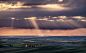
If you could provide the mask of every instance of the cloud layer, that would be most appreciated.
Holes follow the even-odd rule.
[[[40,36],[53,36],[51,35],[56,36],[86,36],[86,30],[85,32],[86,28],[82,28],[73,30],[40,30],[36,29],[38,30],[34,29],[30,30],[32,29],[17,29],[13,28],[15,29],[8,27],[2,27],[4,28],[0,28],[0,36],[4,35],[7,36],[5,35],[9,36],[13,36],[11,35],[15,36],[20,35],[20,36],[27,35]],[[39,33],[39,31],[40,31],[40,32]]]
[[[27,6],[27,8],[33,7],[33,4],[35,7],[43,7],[44,8],[45,7],[46,8],[47,7],[47,8],[54,7],[54,8],[58,8],[58,7],[63,8],[64,7],[64,8],[80,8],[80,7],[86,7],[85,4],[86,3],[86,0],[78,0],[78,1],[77,0],[16,0],[14,1],[14,0],[0,0],[0,2],[1,4],[4,3],[4,4],[10,4],[11,7],[8,8],[20,8],[21,7],[21,5],[24,5],[24,6],[22,6],[22,8],[25,8]],[[52,4],[56,4],[56,5],[52,5]],[[47,4],[50,4],[50,5],[47,5]],[[39,5],[39,6],[36,6],[36,5]],[[15,6],[17,4],[17,6]],[[20,4],[22,4],[20,5]],[[14,5],[14,7],[13,6]],[[56,5],[58,5],[56,6]],[[3,6],[3,5],[2,5]],[[12,6],[11,5],[12,5]],[[41,5],[41,6],[40,6]],[[0,7],[1,7],[1,6]]]

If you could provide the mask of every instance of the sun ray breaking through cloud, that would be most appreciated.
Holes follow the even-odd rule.
[[[38,26],[35,19],[37,18],[35,17],[31,17],[27,18],[24,18],[25,20],[28,19],[28,21],[31,21],[33,26],[35,27],[37,35],[44,36]]]
[[[12,20],[11,26],[13,29],[14,19],[16,18],[11,18]]]
[[[86,1],[84,0],[78,0],[80,1],[74,0],[20,0],[22,1],[18,0],[14,0],[16,1],[10,0],[1,0],[0,3],[0,34],[3,35],[34,35],[43,36],[48,35],[46,36],[51,35],[51,36],[55,35],[57,36],[60,35],[86,35],[86,10],[85,12],[86,7],[85,5]]]

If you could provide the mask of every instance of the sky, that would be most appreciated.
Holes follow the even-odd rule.
[[[0,0],[0,36],[22,36],[20,35],[25,36],[23,35],[31,36],[29,35],[36,36],[86,36],[86,10],[85,11],[86,7],[86,0],[77,0],[79,1],[75,0]]]

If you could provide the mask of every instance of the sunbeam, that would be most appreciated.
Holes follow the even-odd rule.
[[[33,26],[34,26],[36,31],[37,35],[42,36],[44,36],[38,26],[35,19],[37,18],[35,17],[31,17],[27,18],[24,18],[25,20],[28,19],[28,21],[31,21]]]
[[[42,36],[44,36],[38,26],[35,20],[34,19],[30,19],[30,20],[33,24],[35,28],[37,31],[37,35]]]
[[[12,20],[11,27],[13,28],[14,19],[16,18],[11,18]]]

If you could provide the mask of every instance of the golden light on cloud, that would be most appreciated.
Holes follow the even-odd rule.
[[[58,4],[47,4],[45,5],[37,5],[37,7],[41,8],[45,8],[52,11],[53,10],[59,10],[57,11],[64,10],[68,10],[72,8],[64,7],[62,5]]]
[[[28,18],[23,18],[26,19],[36,19],[36,17],[30,17]]]
[[[52,17],[55,18],[59,18],[57,17]]]
[[[58,16],[58,18],[63,18],[64,19],[68,17],[64,16]]]
[[[35,19],[38,20],[48,20],[50,18],[44,18],[42,19]]]
[[[86,20],[80,20],[82,21],[86,21]]]
[[[78,16],[74,16],[71,18],[74,18],[81,19],[86,17]]]
[[[16,18],[12,18],[10,19],[14,19]]]
[[[11,4],[7,3],[0,3],[0,12],[2,10],[6,10],[10,8],[31,8],[31,6],[23,6],[24,3],[18,2],[15,4],[9,3]]]
[[[56,21],[54,20],[46,20],[49,21]]]
[[[21,6],[25,3],[17,2],[18,3],[13,6]]]
[[[58,0],[58,2],[63,2],[63,0]]]
[[[63,7],[62,7],[58,4],[47,4],[45,5],[39,5],[36,7],[48,8],[58,8],[63,9]]]

